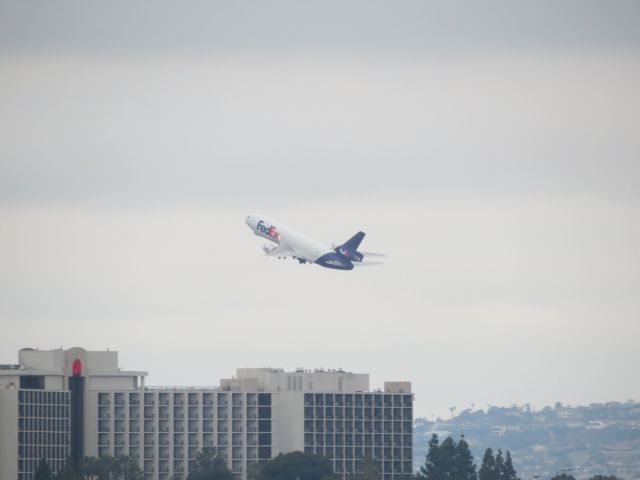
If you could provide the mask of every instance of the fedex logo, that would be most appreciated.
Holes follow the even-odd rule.
[[[278,240],[280,240],[280,236],[274,226],[267,227],[261,219],[256,226],[256,230],[262,233],[270,236]]]

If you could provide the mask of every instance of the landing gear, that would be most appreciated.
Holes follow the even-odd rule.
[[[296,257],[294,257],[300,264],[304,264],[307,263],[305,259],[300,258]]]

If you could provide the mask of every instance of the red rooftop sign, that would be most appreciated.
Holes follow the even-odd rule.
[[[82,365],[80,360],[76,358],[72,363],[72,370],[73,376],[77,376],[81,375]]]

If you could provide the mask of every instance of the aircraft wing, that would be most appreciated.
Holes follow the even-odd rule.
[[[296,252],[293,248],[286,244],[281,244],[273,248],[268,248],[266,245],[263,249],[266,255],[270,257],[296,257],[298,256]]]

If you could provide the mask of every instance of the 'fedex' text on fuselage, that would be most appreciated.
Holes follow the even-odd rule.
[[[280,240],[280,236],[274,226],[267,227],[261,219],[256,226],[256,230],[257,230],[278,240]]]

